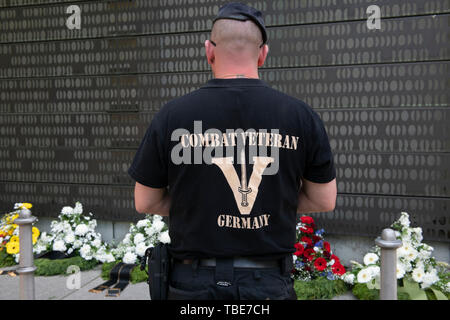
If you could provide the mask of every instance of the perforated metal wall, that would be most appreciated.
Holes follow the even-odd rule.
[[[196,89],[211,77],[204,55],[203,43],[208,37],[212,19],[224,1],[206,0],[60,1],[40,0],[26,1],[0,0],[0,208],[2,212],[9,210],[15,201],[30,201],[40,216],[56,216],[63,205],[80,201],[101,220],[130,221],[139,218],[133,208],[133,182],[126,173],[135,151],[153,115],[167,101]],[[337,166],[338,192],[337,208],[334,212],[315,215],[328,233],[375,236],[404,210],[410,213],[413,223],[423,226],[425,239],[450,242],[450,131],[449,86],[450,53],[448,49],[450,0],[394,0],[313,0],[267,1],[246,1],[264,12],[269,34],[270,53],[260,77],[274,87],[307,102],[321,115],[329,135]],[[373,3],[381,8],[381,30],[367,29],[367,7]],[[81,29],[68,29],[66,8],[76,4],[81,10]]]

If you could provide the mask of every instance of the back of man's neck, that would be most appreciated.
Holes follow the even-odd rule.
[[[229,74],[215,75],[215,78],[218,79],[259,79],[259,77],[257,76],[250,76],[245,74],[241,74],[237,73],[239,74]]]

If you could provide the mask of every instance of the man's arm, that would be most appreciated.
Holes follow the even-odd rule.
[[[157,214],[163,216],[168,216],[170,208],[170,197],[167,188],[151,188],[136,182],[135,189],[135,203],[136,211],[140,213],[149,214]]]
[[[302,185],[299,196],[299,205],[297,209],[297,213],[305,213],[322,212],[326,212],[334,210],[336,202],[337,190],[336,183],[336,179],[333,180],[327,183],[316,183],[309,181],[305,179],[302,179]]]

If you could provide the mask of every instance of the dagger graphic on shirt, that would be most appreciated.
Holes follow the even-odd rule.
[[[252,192],[251,188],[248,188],[247,179],[246,169],[245,154],[245,150],[246,149],[242,148],[240,156],[241,156],[241,185],[238,189],[242,196],[241,206],[246,207],[248,206],[247,198],[247,194],[251,193]]]

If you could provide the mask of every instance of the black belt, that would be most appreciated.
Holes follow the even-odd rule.
[[[259,260],[246,257],[233,257],[233,267],[238,268],[276,268],[280,267],[279,260]],[[217,261],[214,257],[209,259],[198,259],[198,266],[212,267],[216,267]],[[197,260],[187,259],[181,261],[181,263],[186,264],[192,264]]]

